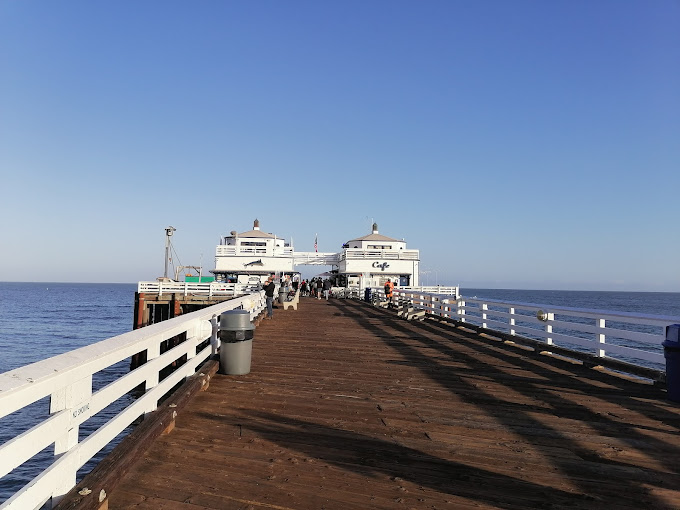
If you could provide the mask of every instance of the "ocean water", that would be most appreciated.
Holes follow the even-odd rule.
[[[132,329],[135,284],[23,283],[0,283],[0,373],[7,371],[127,332]],[[464,289],[460,290],[464,297],[476,297],[509,301],[663,315],[680,316],[680,293],[545,291],[494,289]],[[0,480],[0,504],[25,484],[53,459],[52,447],[48,447],[33,459]],[[0,419],[0,445],[18,433],[27,429],[46,417],[49,409],[47,398],[21,411]],[[128,395],[81,426],[81,439],[129,403],[133,397]],[[128,371],[130,362],[124,361],[97,375],[93,382],[95,390]],[[79,471],[79,479],[86,473],[118,443],[120,437]]]
[[[132,330],[135,284],[89,284],[0,282],[0,349],[3,354],[0,358],[0,373],[66,352]]]
[[[32,363],[127,332],[132,330],[135,284],[17,283],[0,282],[0,373]],[[0,480],[0,505],[54,460],[52,445]],[[49,415],[49,399],[45,398],[28,407],[0,419],[0,444],[35,425]],[[81,426],[79,439],[86,437],[127,405],[134,398],[128,395],[102,411]],[[97,374],[92,380],[95,391],[129,370],[129,361],[124,361]],[[129,431],[124,431],[119,438],[103,450],[79,471],[78,479],[91,470]]]
[[[680,316],[680,293],[656,292],[585,291],[533,290],[488,289],[460,288],[462,297],[495,299],[514,302],[542,304],[613,311],[618,311],[645,314]]]

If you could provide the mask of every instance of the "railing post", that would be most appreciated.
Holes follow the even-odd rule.
[[[211,334],[210,341],[212,349],[212,355],[216,355],[219,346],[218,333],[218,317],[215,313],[210,320],[212,331],[211,329]]]
[[[186,343],[194,345],[187,354],[187,360],[193,359],[196,355],[196,347],[201,341],[206,339],[206,337],[200,338],[203,334],[203,326],[202,321],[195,320],[193,325],[187,328]],[[212,323],[210,323],[210,335],[212,332]],[[206,335],[207,337],[207,330]]]
[[[516,334],[514,326],[516,325],[515,318],[515,310],[514,306],[509,308],[509,313],[511,316],[509,320],[509,331],[510,335],[514,336]]]
[[[604,347],[606,339],[605,330],[605,319],[596,318],[596,326],[599,331],[597,334],[597,340],[598,344],[597,355],[599,357],[605,357],[606,353]]]
[[[145,384],[145,391],[147,392],[159,384],[159,372],[156,368],[146,375]],[[147,363],[152,361],[160,356],[160,342],[156,341],[147,348]],[[146,410],[147,413],[156,410],[155,404],[153,407]],[[148,368],[146,369],[142,368],[142,370],[149,370]]]
[[[60,456],[78,445],[79,425],[91,415],[90,404],[92,393],[92,374],[70,385],[60,389],[51,395],[50,402],[50,414],[65,410],[70,414],[68,429],[55,442],[54,455]],[[75,459],[61,471],[59,479],[54,490],[53,496],[55,503],[76,484],[77,467]]]
[[[553,340],[551,336],[548,336],[553,332],[552,327],[552,322],[554,319],[554,313],[547,312],[547,318],[546,320],[547,322],[545,326],[546,338],[546,343],[547,345],[551,345],[553,344]]]
[[[480,306],[481,320],[482,328],[485,329],[487,328],[487,322],[486,324],[487,316],[486,312],[488,309],[488,305],[485,303],[481,303]]]
[[[466,316],[465,318],[466,313],[465,306],[466,308],[466,303],[464,299],[460,299],[458,300],[457,301],[457,312],[458,320],[460,320],[460,322],[465,323],[466,321]]]

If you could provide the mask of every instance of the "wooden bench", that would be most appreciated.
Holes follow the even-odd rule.
[[[292,306],[294,310],[298,311],[297,310],[300,294],[300,289],[299,286],[292,300],[283,302],[283,309],[286,310],[290,307]]]
[[[377,292],[374,291],[371,296],[371,301],[374,307],[388,308],[389,302],[384,295],[384,294]]]
[[[399,309],[397,315],[404,318],[409,321],[415,319],[424,320],[426,314],[426,310],[416,310],[411,301],[406,299],[401,301],[398,307]]]

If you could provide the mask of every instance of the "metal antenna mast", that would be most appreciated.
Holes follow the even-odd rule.
[[[166,233],[165,257],[165,266],[164,277],[167,278],[168,276],[168,267],[170,244],[170,238],[173,234],[176,229],[170,226],[165,229]]]

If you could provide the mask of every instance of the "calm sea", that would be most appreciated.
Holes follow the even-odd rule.
[[[135,284],[0,283],[0,373],[41,360],[130,331],[132,327]],[[0,479],[0,504],[26,484],[53,460],[53,446],[50,446],[32,459]],[[0,444],[35,425],[45,418],[49,411],[49,399],[45,398],[22,410],[0,419]],[[95,430],[99,425],[112,417],[132,400],[132,396],[126,396],[84,423],[80,431],[81,440]],[[93,379],[94,390],[100,388],[129,370],[129,361],[124,361],[96,375]],[[128,431],[124,432],[79,471],[79,479],[113,448]]]
[[[607,291],[579,291],[535,290],[487,289],[460,288],[461,296],[503,300],[506,301],[570,307],[614,311],[619,311],[643,314],[667,315],[680,317],[680,293],[660,292],[629,292]]]
[[[0,373],[130,331],[132,327],[135,284],[6,283],[0,283]],[[680,293],[547,291],[493,289],[461,289],[463,296],[519,302],[663,315],[680,316]],[[50,404],[45,399],[25,410],[0,419],[0,445],[21,430],[26,430],[46,415]],[[0,504],[34,476],[38,467],[52,459],[51,447],[0,480]],[[95,390],[128,370],[128,362],[124,361],[98,376],[94,382]],[[81,437],[89,435],[97,424],[95,419],[82,426]],[[79,476],[91,470],[93,463],[110,451],[111,446],[80,471]],[[102,421],[115,414],[117,410],[114,406],[98,415]],[[124,400],[116,405],[125,406]]]

